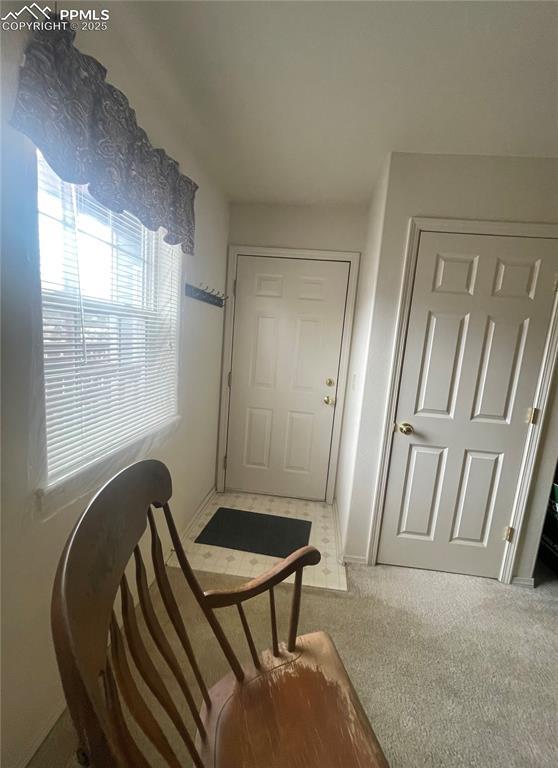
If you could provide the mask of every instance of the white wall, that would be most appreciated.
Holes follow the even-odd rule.
[[[237,245],[243,245],[330,250],[362,251],[366,236],[367,218],[367,205],[285,205],[263,204],[232,204],[230,208],[230,220],[229,243]]]
[[[56,565],[65,541],[87,499],[57,511],[44,521],[33,513],[33,490],[28,475],[31,442],[37,439],[31,430],[31,340],[36,314],[38,266],[30,143],[7,125],[23,43],[18,34],[8,33],[2,39],[3,110],[2,115],[2,236],[2,457],[2,767],[13,768],[25,765],[64,707],[50,636],[50,596]],[[168,464],[174,481],[173,511],[180,531],[214,485],[223,318],[222,310],[198,302],[183,299],[181,314],[181,349],[180,426],[153,455]],[[137,111],[138,120],[155,144],[164,147],[199,185],[196,203],[196,252],[185,264],[189,280],[224,290],[229,204],[192,152],[170,105],[154,86],[149,50],[142,49],[145,70],[135,61],[133,67],[125,54],[126,40],[110,33],[96,33],[84,38],[80,47],[97,56],[109,69],[108,79],[124,91]]]
[[[343,422],[335,494],[342,551],[346,549],[347,530],[349,522],[358,439],[361,428],[362,405],[370,339],[373,305],[379,260],[379,250],[381,246],[389,170],[389,156],[375,187],[369,210],[366,241],[361,256],[349,369],[347,393],[343,416]]]
[[[356,459],[350,496],[345,489],[345,505],[349,512],[345,549],[346,556],[359,560],[367,557],[377,479],[380,446],[386,410],[389,375],[393,361],[397,306],[400,295],[408,221],[413,216],[424,216],[494,220],[547,222],[558,220],[558,159],[436,155],[393,153],[391,159],[375,291],[371,283],[367,289],[374,294],[373,312],[359,433],[354,451]],[[540,487],[539,498],[548,497],[549,469],[558,454],[558,431],[555,426],[547,434],[545,445],[545,471],[539,471],[537,478]],[[523,549],[520,566],[516,570],[517,575],[526,575],[534,545],[531,540],[529,550]],[[534,531],[545,511],[531,503],[530,521]]]

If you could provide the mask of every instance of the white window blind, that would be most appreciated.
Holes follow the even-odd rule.
[[[50,168],[42,156],[38,153],[38,207],[41,274],[43,345],[48,475],[47,484],[51,485],[167,423],[177,415],[178,339],[178,302],[180,281],[181,249],[164,243],[161,233],[150,232],[135,218],[127,213],[115,214],[94,200],[85,188],[63,182]]]

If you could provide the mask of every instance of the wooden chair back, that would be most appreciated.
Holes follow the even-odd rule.
[[[60,560],[52,596],[52,627],[55,649],[66,698],[80,743],[78,759],[81,764],[109,768],[149,768],[147,761],[130,732],[125,714],[125,708],[171,768],[180,768],[181,764],[155,716],[140,693],[131,670],[131,659],[145,683],[176,729],[197,768],[203,768],[204,764],[191,734],[148,651],[139,629],[131,591],[125,572],[128,562],[133,561],[136,587],[144,621],[153,642],[172,673],[183,694],[202,741],[207,735],[194,698],[201,694],[207,713],[212,703],[166,571],[158,524],[166,525],[183,573],[238,681],[242,681],[245,673],[214,613],[214,608],[236,605],[238,610],[254,665],[258,668],[259,660],[241,602],[269,590],[273,654],[279,655],[273,586],[291,573],[296,573],[288,646],[290,651],[295,647],[303,566],[320,561],[319,553],[311,547],[300,550],[266,575],[265,579],[251,581],[241,589],[228,592],[203,592],[189,565],[170,511],[169,502],[172,492],[171,478],[167,468],[159,461],[145,460],[126,468],[103,487],[91,502],[71,533]],[[199,690],[193,694],[157,616],[151,597],[139,542],[149,526],[151,537],[151,556],[157,585],[166,611],[188,659]],[[114,607],[119,595],[122,614],[122,630],[116,617]]]

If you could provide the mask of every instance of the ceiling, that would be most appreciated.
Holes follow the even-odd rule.
[[[558,3],[521,2],[145,2],[121,5],[110,21],[128,28],[132,12],[135,32],[143,30],[139,54],[165,83],[165,94],[186,135],[233,201],[297,203],[362,202],[369,197],[381,163],[390,150],[411,152],[548,156],[558,156]]]

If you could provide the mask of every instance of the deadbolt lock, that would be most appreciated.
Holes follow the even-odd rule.
[[[323,401],[326,405],[330,405],[334,406],[336,401],[335,397],[328,396],[324,396]]]
[[[333,378],[326,378],[325,382],[326,384],[326,386],[333,387],[331,386],[335,386],[335,382]]]

